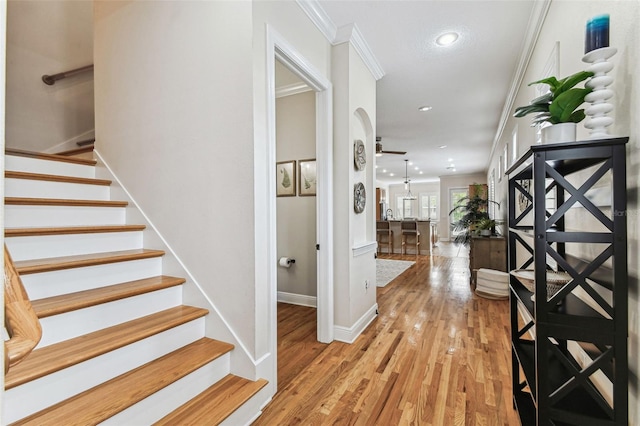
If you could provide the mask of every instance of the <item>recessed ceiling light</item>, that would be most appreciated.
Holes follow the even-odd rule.
[[[446,161],[451,162],[454,160],[452,158],[447,158],[449,159]]]
[[[455,42],[458,38],[458,34],[454,32],[448,32],[450,33],[445,33],[441,35],[436,39],[436,43],[441,46],[446,46],[450,45]]]
[[[438,147],[441,149],[443,149],[447,147],[447,145],[442,145]]]
[[[388,171],[385,169],[384,168],[382,172],[385,173]]]
[[[393,177],[394,175],[394,173],[390,173],[389,176]]]
[[[424,112],[431,110],[433,108],[430,106],[422,106],[418,108],[419,111]]]
[[[414,170],[417,170],[415,171],[419,170],[419,167],[415,166],[417,167],[414,167]]]
[[[422,174],[422,170],[420,170],[420,174]]]

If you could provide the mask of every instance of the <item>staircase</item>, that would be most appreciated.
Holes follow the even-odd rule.
[[[144,225],[127,224],[127,203],[110,199],[110,180],[95,179],[95,161],[71,156],[39,154],[7,149],[5,181],[5,242],[42,326],[42,338],[35,350],[6,374],[1,420],[3,424],[36,425],[85,425],[92,424],[137,425],[159,424],[184,425],[248,424],[259,412],[258,393],[267,384],[265,380],[252,381],[230,374],[233,345],[205,337],[205,308],[182,305],[182,290],[185,278],[162,275],[163,251],[144,247]]]

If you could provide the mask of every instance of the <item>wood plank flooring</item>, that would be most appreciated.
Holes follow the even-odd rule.
[[[253,425],[424,425],[428,426],[461,425],[520,425],[517,415],[512,407],[510,385],[510,348],[508,302],[482,299],[469,289],[468,251],[448,243],[438,243],[431,256],[419,256],[415,265],[385,287],[377,289],[379,316],[352,345],[334,341],[329,345],[316,342],[316,309],[284,304],[278,305],[278,393]],[[415,256],[382,256],[393,259],[416,260]]]

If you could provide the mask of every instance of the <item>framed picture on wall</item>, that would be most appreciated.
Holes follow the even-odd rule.
[[[295,166],[296,160],[291,161],[284,161],[276,163],[276,194],[278,197],[287,196],[296,196],[296,168]]]
[[[306,159],[304,160],[298,160],[299,174],[299,196],[315,196],[316,194],[317,177],[316,168],[316,159]]]

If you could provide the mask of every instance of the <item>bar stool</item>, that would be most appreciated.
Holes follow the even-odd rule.
[[[390,229],[390,225],[388,221],[377,221],[377,233],[378,253],[381,253],[381,245],[386,243],[387,247],[387,254],[393,254],[393,230]]]
[[[412,243],[407,239],[413,237],[415,245],[416,256],[419,256],[420,233],[417,228],[417,221],[401,221],[402,245],[402,254],[406,254],[407,245]]]
[[[438,242],[438,222],[434,221],[431,221],[430,224],[431,237],[431,241],[432,247],[436,247],[436,243]]]

